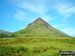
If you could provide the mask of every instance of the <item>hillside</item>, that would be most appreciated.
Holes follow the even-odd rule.
[[[12,33],[7,31],[1,30],[0,30],[0,34],[9,34]]]
[[[70,36],[54,28],[42,19],[41,18],[37,18],[34,22],[30,23],[26,28],[21,30],[14,33],[16,36],[27,37],[68,37]]]
[[[7,31],[1,30],[0,31],[0,38],[7,37],[11,34],[13,33]]]

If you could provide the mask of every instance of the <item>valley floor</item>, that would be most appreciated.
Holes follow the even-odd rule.
[[[12,37],[14,38],[0,38],[0,56],[59,56],[59,52],[60,50],[63,51],[71,51],[75,50],[75,38],[67,37],[61,38],[63,37],[36,37],[38,38],[32,37],[19,37],[21,38],[17,37]]]

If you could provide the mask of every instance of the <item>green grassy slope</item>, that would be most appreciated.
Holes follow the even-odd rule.
[[[50,37],[46,37],[40,38],[41,37],[35,38],[36,37],[26,38],[25,37],[23,38],[24,37],[18,38],[14,38],[16,37],[12,38],[0,38],[0,56],[59,56],[59,54],[58,54],[60,50],[63,51],[70,51],[75,50],[75,38],[66,38],[68,37],[64,38],[60,38],[54,37],[55,38],[52,37],[48,38]]]
[[[17,35],[15,36],[19,36],[24,37],[24,36],[29,37],[59,37],[57,36],[61,37],[59,36],[64,37],[70,37],[68,35],[56,29],[51,26],[46,22],[40,18],[39,18],[33,22],[32,23],[28,25],[28,27],[17,32],[13,34]]]

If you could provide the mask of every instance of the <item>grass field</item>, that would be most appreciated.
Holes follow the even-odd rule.
[[[38,38],[32,37],[20,37],[22,38],[16,37],[18,38],[14,37],[12,38],[0,38],[0,56],[59,56],[59,52],[60,50],[63,51],[71,51],[75,50],[75,38],[67,37],[61,38],[63,37],[42,37],[44,38],[36,37]]]

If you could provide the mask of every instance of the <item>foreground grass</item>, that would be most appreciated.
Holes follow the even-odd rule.
[[[75,50],[75,38],[69,38],[71,37],[67,38],[69,37],[64,38],[56,37],[49,37],[51,38],[47,37],[42,37],[44,38],[36,37],[38,38],[32,37],[25,37],[17,38],[13,37],[15,38],[0,38],[0,56],[59,56],[59,54],[58,54],[60,50],[63,51],[70,51]]]

